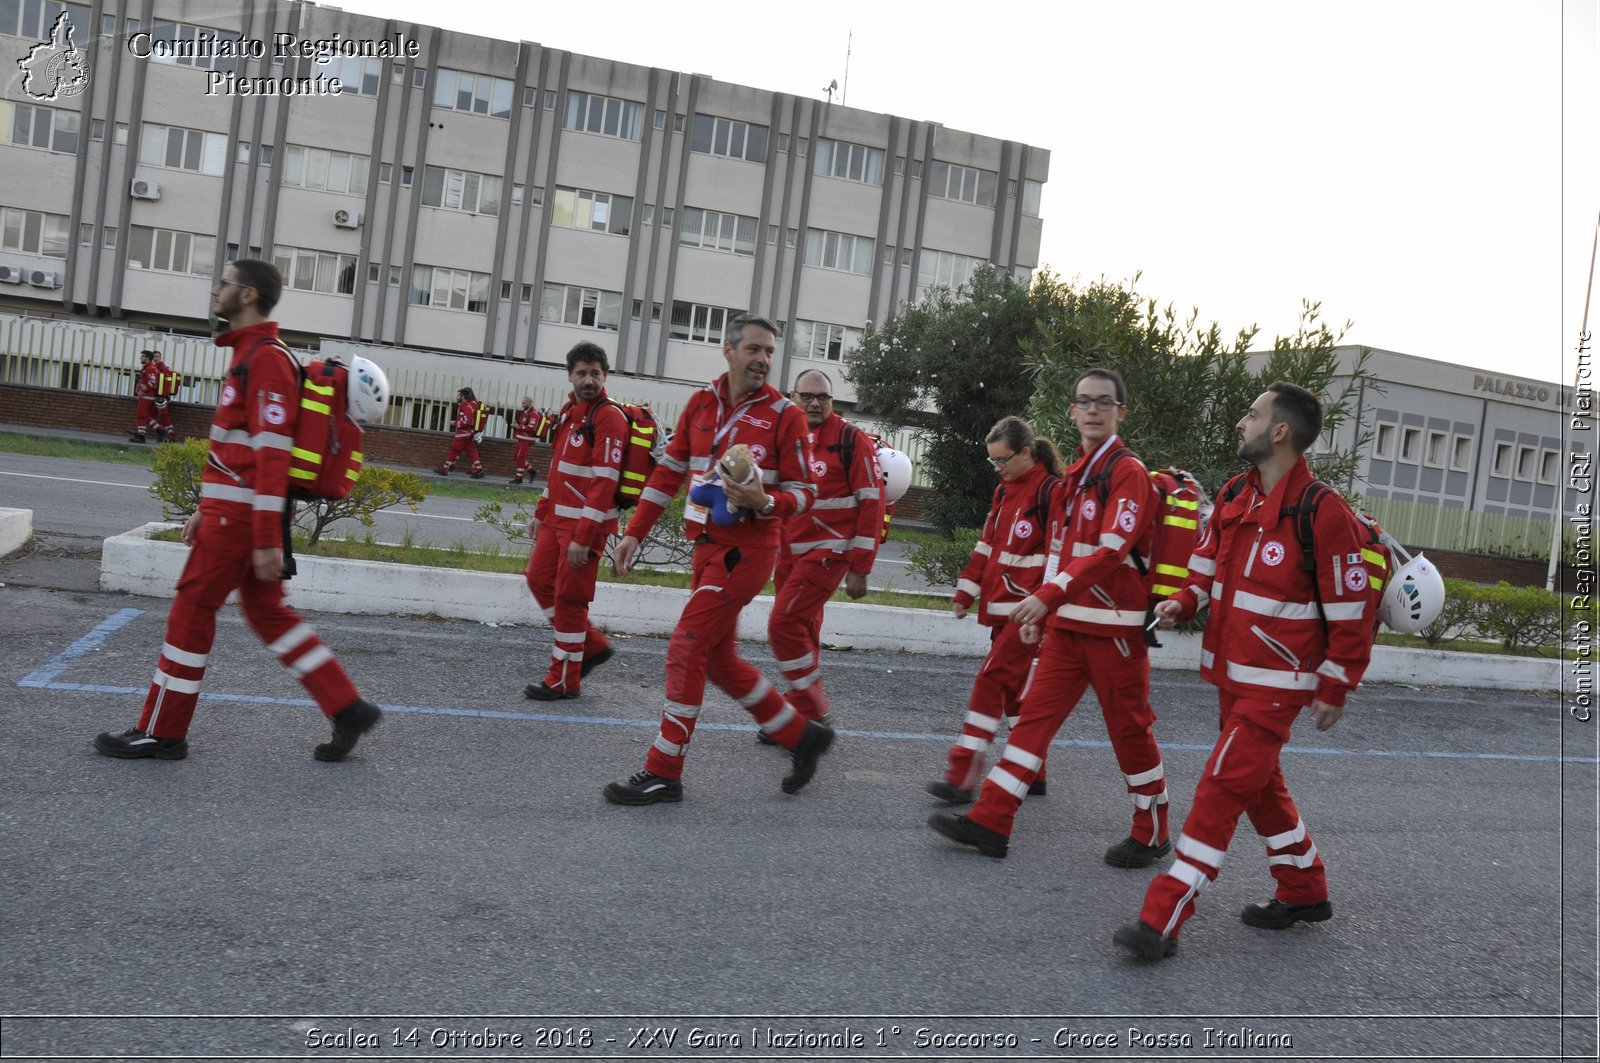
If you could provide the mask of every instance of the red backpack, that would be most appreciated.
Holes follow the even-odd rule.
[[[659,463],[665,451],[666,441],[655,414],[648,404],[636,404],[608,398],[604,401],[622,412],[630,427],[623,445],[619,466],[620,473],[614,498],[619,509],[627,509],[637,505],[650,475]],[[597,402],[590,409],[584,425],[578,430],[585,433],[592,446],[594,439],[594,420]],[[565,420],[574,402],[569,400],[560,412],[557,423]]]
[[[1199,539],[1202,523],[1202,507],[1207,501],[1204,489],[1190,472],[1173,467],[1150,471],[1152,482],[1160,498],[1149,556],[1145,559],[1147,584],[1152,605],[1182,589],[1189,575],[1188,563]]]

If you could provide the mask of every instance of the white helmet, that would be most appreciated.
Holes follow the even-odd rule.
[[[912,462],[906,454],[883,444],[877,451],[877,458],[882,472],[884,484],[884,503],[897,502],[907,491],[911,483],[913,472]]]
[[[1393,631],[1404,634],[1416,634],[1436,620],[1443,608],[1446,592],[1442,577],[1436,567],[1419,552],[1393,573],[1383,592],[1378,611],[1380,620]]]
[[[375,423],[381,419],[389,401],[390,389],[385,373],[377,364],[364,357],[357,356],[352,359],[348,368],[347,399],[348,412],[352,419],[362,424]]]

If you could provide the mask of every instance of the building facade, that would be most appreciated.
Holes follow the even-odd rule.
[[[0,43],[8,58],[38,56],[32,76],[10,81],[0,104],[1,311],[203,332],[209,283],[232,257],[273,258],[288,282],[277,316],[292,339],[312,348],[325,338],[516,362],[557,364],[577,340],[600,342],[621,374],[665,381],[703,381],[718,372],[724,323],[741,310],[763,313],[784,325],[774,383],[785,386],[801,369],[838,363],[865,326],[934,285],[956,286],[986,262],[1025,277],[1038,265],[1040,196],[1050,153],[1037,147],[678,72],[328,9],[302,2],[226,5],[179,0],[61,4],[52,0],[2,0]],[[63,39],[56,23],[64,10],[74,33]]]

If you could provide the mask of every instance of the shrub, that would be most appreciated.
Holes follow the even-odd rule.
[[[176,443],[165,444],[157,448],[152,467],[155,477],[148,492],[161,502],[163,520],[186,518],[198,510],[202,475],[209,449],[209,440],[205,438],[189,438]]]
[[[954,586],[970,558],[981,534],[980,528],[956,528],[948,538],[915,544],[908,555],[908,568],[931,586]]]
[[[1436,648],[1446,643],[1476,633],[1478,619],[1484,605],[1479,585],[1465,580],[1445,579],[1446,596],[1444,606],[1438,618],[1416,635],[1431,648]]]
[[[657,566],[687,567],[691,562],[695,543],[684,539],[684,496],[680,494],[670,502],[642,543],[635,563]],[[474,514],[475,519],[488,524],[500,532],[511,542],[528,548],[528,527],[534,512],[533,506],[519,503],[508,515],[500,502],[491,502],[483,505]],[[621,536],[613,535],[607,540],[604,559],[614,564],[614,550]],[[623,513],[622,525],[625,529],[631,510]]]
[[[428,485],[415,474],[366,464],[362,469],[350,493],[343,499],[298,503],[294,524],[308,534],[310,544],[315,544],[327,526],[340,519],[355,519],[369,529],[375,524],[374,515],[381,510],[400,504],[407,505],[414,514],[417,510],[417,503],[425,499],[429,491]]]
[[[1477,631],[1486,638],[1498,641],[1508,653],[1559,644],[1562,636],[1562,598],[1555,593],[1534,587],[1514,587],[1503,581],[1494,586],[1477,588],[1482,608],[1472,623]]]

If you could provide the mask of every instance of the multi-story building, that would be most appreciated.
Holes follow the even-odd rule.
[[[290,2],[233,6],[184,0],[78,3],[12,0],[0,4],[0,45],[8,62],[42,45],[31,84],[13,78],[0,103],[1,310],[193,331],[204,329],[209,282],[234,257],[262,256],[278,262],[289,285],[277,316],[292,339],[313,347],[322,338],[553,366],[582,338],[610,350],[615,372],[640,378],[702,382],[718,372],[724,323],[746,309],[780,320],[785,332],[773,381],[784,386],[802,368],[839,362],[865,326],[934,285],[957,286],[984,262],[1027,276],[1039,262],[1039,202],[1050,153],[1037,147],[689,74]],[[74,30],[71,42],[51,35],[63,8]],[[62,64],[69,42],[83,62]]]

